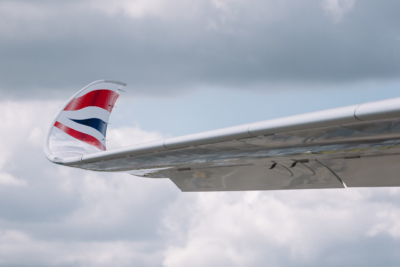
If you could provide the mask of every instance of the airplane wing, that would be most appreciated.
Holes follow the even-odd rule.
[[[124,172],[137,176],[152,178],[169,178],[183,191],[225,191],[303,189],[358,187],[377,187],[400,186],[400,98],[362,104],[253,123],[162,140],[110,150],[106,150],[106,128],[110,114],[120,91],[126,85],[121,82],[102,80],[86,86],[70,99],[53,121],[46,139],[44,148],[47,158],[54,163],[93,171]]]

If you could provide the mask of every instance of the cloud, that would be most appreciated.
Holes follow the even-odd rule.
[[[382,234],[386,234],[396,239],[400,239],[400,209],[399,211],[397,207],[392,209],[379,212],[376,214],[378,221],[376,224],[371,227],[367,233],[370,236],[376,236]]]
[[[330,14],[336,23],[339,23],[342,19],[345,14],[352,10],[356,2],[356,0],[324,0],[323,5],[324,9]]]
[[[371,229],[381,228],[391,232],[398,228],[397,221],[399,204],[397,195],[400,190],[396,189],[365,189],[288,191],[274,192],[216,193],[201,193],[191,204],[189,209],[172,208],[167,215],[165,225],[180,237],[183,228],[187,232],[180,242],[170,244],[165,252],[164,266],[219,266],[223,265],[242,266],[260,266],[261,264],[271,266],[319,266],[321,259],[326,266],[353,266],[359,264],[372,267],[375,256],[390,258],[394,263],[400,259],[392,253],[399,247],[398,236],[381,233],[371,236]],[[380,240],[395,247],[386,252],[375,251],[371,248],[378,245]],[[181,210],[190,214],[190,220],[184,221],[174,219]],[[389,194],[389,199],[377,202],[372,198]],[[387,220],[389,216],[382,216],[382,208],[392,219]],[[384,221],[389,224],[396,223],[391,227],[380,224]],[[184,196],[181,201],[174,204],[182,205]],[[364,252],[365,245],[371,246]]]
[[[0,185],[18,186],[26,186],[26,181],[21,180],[14,178],[11,174],[7,173],[0,173]]]
[[[320,85],[336,85],[375,81],[399,80],[400,67],[399,32],[398,2],[392,1],[384,4],[374,1],[285,1],[202,0],[189,2],[180,0],[158,1],[129,1],[119,0],[112,3],[101,1],[35,1],[35,4],[22,0],[0,2],[0,32],[2,39],[0,50],[0,93],[3,98],[66,98],[83,86],[97,79],[108,78],[120,80],[128,83],[130,88],[128,95],[167,95],[206,87],[269,90]]]
[[[101,266],[112,266],[116,264],[120,266],[132,266],[132,264],[139,266],[156,266],[158,258],[161,256],[156,252],[145,254],[141,251],[147,244],[135,244],[134,242],[120,241],[98,242],[64,242],[59,240],[47,241],[38,240],[23,232],[15,230],[0,231],[0,243],[2,250],[0,262],[0,266],[7,266],[11,263],[18,266],[30,266],[34,265],[49,266],[88,266],[92,265]]]
[[[111,2],[100,0],[102,1],[89,1],[88,6],[94,10],[98,10],[108,16],[124,15],[134,19],[142,19],[146,17],[150,17],[164,19],[171,19],[172,15],[179,16],[180,18],[184,16],[191,11],[186,8],[192,8],[195,4],[180,0],[160,1],[162,0],[151,0],[147,1],[143,0],[132,1],[126,0],[118,0]]]
[[[122,127],[115,129],[110,129],[107,133],[107,137],[109,141],[107,143],[107,149],[111,149],[131,145],[143,143],[163,139],[164,136],[158,132],[148,132],[143,130],[137,125],[133,127]]]

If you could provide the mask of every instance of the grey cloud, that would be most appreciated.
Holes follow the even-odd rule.
[[[104,241],[127,240],[142,243],[153,242],[160,239],[159,227],[161,222],[158,218],[162,216],[164,208],[174,199],[178,189],[169,181],[163,180],[153,185],[155,181],[147,180],[125,174],[102,174],[61,167],[50,163],[44,156],[41,145],[49,121],[57,108],[53,103],[40,102],[36,103],[3,103],[1,111],[8,111],[0,128],[3,140],[0,144],[0,173],[9,173],[15,178],[26,182],[27,186],[16,186],[3,184],[0,177],[0,240],[3,229],[27,232],[33,238],[50,241],[57,240],[80,242],[88,241],[93,242]],[[29,136],[35,128],[43,129],[38,137],[33,140]],[[32,121],[30,117],[42,119]]]
[[[281,266],[318,266],[322,262],[328,266],[353,266],[357,265],[372,266],[376,265],[384,259],[386,265],[395,266],[399,259],[395,251],[399,249],[399,237],[388,233],[399,222],[397,218],[399,202],[395,193],[387,189],[351,189],[346,191],[341,190],[276,192],[213,194],[202,195],[191,204],[191,221],[178,223],[178,225],[190,224],[183,242],[169,246],[164,262],[165,266],[185,266],[190,263],[195,266],[220,266],[221,263],[238,266],[258,266],[262,265]],[[371,234],[370,230],[386,220],[396,222],[393,226],[384,225],[382,233]],[[391,206],[386,206],[374,200],[377,195],[392,197]],[[392,219],[381,217],[382,213],[390,213]],[[169,229],[176,229],[177,234],[183,230],[176,226]],[[172,208],[170,216],[176,216]],[[218,200],[219,205],[211,204]],[[204,215],[213,213],[213,217]]]
[[[27,187],[0,186],[0,227],[29,232],[32,236],[41,240],[83,241],[132,240],[136,242],[145,242],[159,240],[160,217],[166,205],[174,200],[174,196],[178,191],[170,181],[161,181],[154,187],[137,177],[132,177],[126,174],[114,175],[108,174],[100,175],[79,170],[63,170],[56,166],[52,166],[44,157],[40,157],[42,153],[41,149],[30,150],[30,155],[39,155],[36,160],[31,158],[29,163],[17,164],[17,170],[11,172],[13,176],[29,182]],[[16,158],[9,158],[10,162]],[[70,189],[62,188],[66,186]]]
[[[53,8],[54,15],[28,19],[12,16],[8,19],[11,23],[0,48],[0,86],[4,97],[66,97],[93,80],[104,78],[118,79],[128,83],[134,94],[167,94],[205,86],[217,86],[243,88],[266,88],[272,85],[325,84],[350,83],[372,80],[398,79],[400,71],[400,45],[399,18],[396,11],[400,8],[398,1],[377,2],[373,1],[357,1],[352,9],[343,15],[340,21],[335,21],[324,9],[321,1],[307,1],[276,4],[271,1],[236,1],[223,2],[226,6],[218,7],[210,1],[202,1],[191,6],[185,12],[179,9],[179,1],[171,1],[171,9],[154,14],[133,18],[121,12],[112,15],[71,2],[64,2],[60,5],[48,4],[47,8]],[[39,9],[47,6],[38,4]]]

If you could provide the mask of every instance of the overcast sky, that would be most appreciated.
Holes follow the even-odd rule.
[[[54,115],[71,95],[94,80],[113,79],[128,83],[126,93],[122,95],[112,115],[108,134],[109,148],[295,114],[396,97],[400,95],[400,1],[312,0],[297,1],[271,0],[151,0],[13,1],[1,0],[0,5],[0,111],[2,118],[0,128],[0,266],[278,266],[400,266],[400,188],[383,188],[212,193],[181,193],[169,179],[146,179],[123,174],[104,174],[57,166],[47,161],[42,150],[44,136]]]
[[[400,18],[398,14],[400,2],[387,0],[383,5],[380,1],[330,0],[277,1],[201,0],[197,1],[175,0],[117,0],[113,1],[93,0],[52,1],[46,0],[25,1],[21,0],[2,0],[0,4],[0,86],[5,97],[34,97],[40,99],[58,96],[61,88],[66,97],[81,86],[101,77],[108,77],[127,82],[136,95],[171,94],[210,86],[227,88],[269,90],[282,87],[305,86],[321,87],[332,84],[358,83],[368,81],[398,80],[400,71]]]

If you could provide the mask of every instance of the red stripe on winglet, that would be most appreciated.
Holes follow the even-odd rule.
[[[92,91],[80,97],[74,99],[65,107],[64,111],[71,111],[78,110],[82,109],[86,107],[93,106],[99,107],[111,112],[116,102],[119,95],[113,91],[104,89]]]
[[[57,121],[55,121],[57,122],[53,125],[58,128],[67,134],[79,140],[88,144],[96,147],[104,151],[106,150],[106,148],[99,140],[92,136],[75,130]]]

